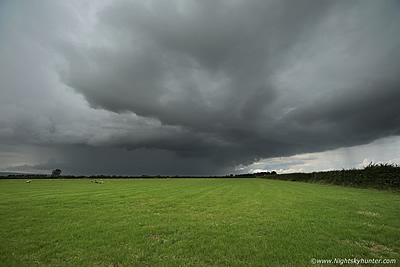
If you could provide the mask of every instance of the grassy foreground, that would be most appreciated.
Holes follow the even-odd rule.
[[[102,184],[91,184],[89,179],[73,180],[34,180],[28,185],[22,180],[0,180],[0,266],[175,266],[180,265],[213,266],[311,266],[310,259],[343,259],[347,258],[368,259],[396,259],[397,263],[388,265],[394,266],[400,262],[400,194],[383,191],[260,179],[111,179]]]

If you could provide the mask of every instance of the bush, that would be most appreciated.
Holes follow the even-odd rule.
[[[363,169],[355,169],[336,171],[305,173],[299,173],[281,174],[266,176],[263,178],[272,179],[277,179],[287,181],[294,181],[318,183],[332,184],[336,185],[358,187],[366,188],[367,187],[381,189],[400,189],[400,167],[393,164],[374,164],[372,163]]]

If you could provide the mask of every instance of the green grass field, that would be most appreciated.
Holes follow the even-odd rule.
[[[368,259],[395,259],[400,265],[400,194],[384,191],[262,179],[114,179],[104,180],[104,184],[95,184],[86,179],[59,180],[33,180],[30,185],[21,180],[0,180],[0,266],[173,266],[184,265],[207,266],[311,266],[310,259],[343,259],[347,258]]]

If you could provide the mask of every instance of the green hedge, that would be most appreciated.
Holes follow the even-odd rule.
[[[396,189],[400,189],[400,167],[395,165],[387,164],[371,164],[363,169],[355,169],[336,171],[305,173],[299,173],[281,174],[266,176],[263,178],[272,179],[276,179],[288,181],[295,181],[330,184],[345,186],[368,188],[387,189],[391,188]]]

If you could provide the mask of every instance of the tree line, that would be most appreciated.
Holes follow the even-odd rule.
[[[96,179],[125,179],[123,178],[130,179],[154,179],[161,178],[159,179],[166,178],[256,178],[263,177],[271,175],[275,175],[278,174],[274,171],[270,172],[244,173],[245,174],[233,174],[218,176],[219,175],[202,176],[180,175],[175,175],[171,176],[167,175],[145,175],[147,174],[139,175],[102,175],[104,174],[96,175],[91,175],[87,176],[81,175],[76,176],[74,175],[61,175],[61,170],[57,169],[52,172],[52,175],[38,174],[10,174],[6,176],[0,176],[0,178],[19,179],[26,179],[30,178],[35,179],[61,178],[68,179],[81,179],[85,178]]]
[[[294,181],[316,183],[331,184],[335,185],[356,187],[363,188],[390,189],[400,189],[400,167],[394,164],[390,164],[386,163],[382,164],[375,164],[371,163],[363,169],[354,169],[330,171],[307,173],[298,173],[280,174],[269,176],[265,176],[264,178],[288,181]]]

